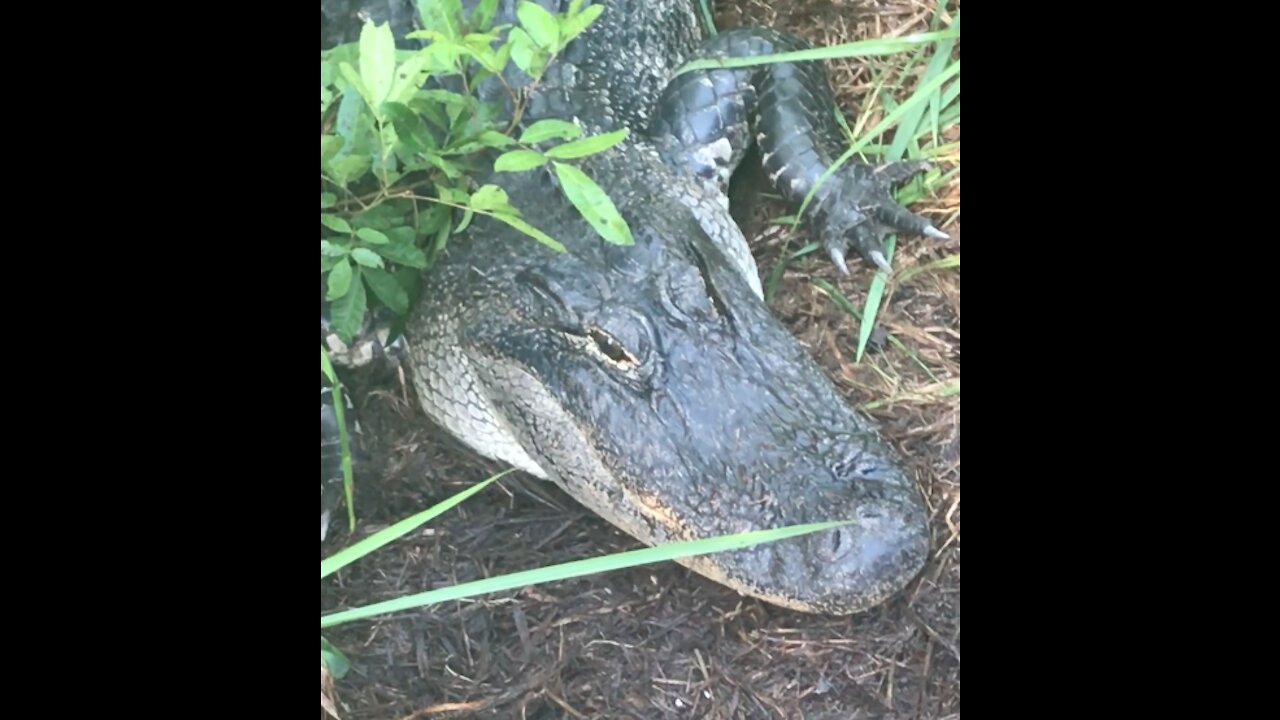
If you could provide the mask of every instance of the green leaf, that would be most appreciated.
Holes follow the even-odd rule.
[[[437,183],[434,184],[437,195],[442,201],[466,206],[469,202],[467,193],[463,189]]]
[[[425,236],[433,234],[441,225],[449,222],[452,210],[448,206],[436,203],[431,205],[429,209],[419,214],[416,230],[418,234]]]
[[[334,678],[340,680],[344,677],[351,667],[350,662],[340,650],[333,646],[326,640],[322,636],[322,661]]]
[[[458,145],[452,145],[444,154],[452,156],[467,155],[481,150],[486,147],[483,143],[477,142],[468,142]]]
[[[356,231],[357,237],[369,244],[378,245],[383,245],[390,242],[389,238],[384,233],[369,227],[362,227]]]
[[[417,2],[424,28],[439,31],[446,39],[453,40],[460,38],[460,24],[462,17],[461,0],[438,0],[434,2]]]
[[[350,155],[369,156],[374,152],[377,136],[374,130],[374,121],[361,95],[357,93],[347,93],[342,98],[335,118],[334,129],[337,135],[343,139],[343,147],[335,156],[336,160]]]
[[[462,219],[454,230],[452,234],[461,234],[470,225],[475,215],[475,211],[472,209],[468,209],[464,211]]]
[[[496,209],[509,209],[509,200],[506,192],[496,185],[486,184],[477,190],[470,198],[468,203],[471,208],[478,211],[492,211]]]
[[[372,249],[361,247],[355,247],[350,252],[351,257],[359,264],[367,268],[383,268],[382,258]]]
[[[448,222],[439,227],[434,236],[432,244],[432,253],[431,257],[438,257],[439,253],[445,249],[451,229],[451,226]]]
[[[330,192],[321,192],[321,205],[322,209],[333,207],[336,203],[337,199],[335,194]]]
[[[376,25],[370,21],[366,21],[362,29],[360,40],[360,76],[365,88],[369,94],[366,99],[375,115],[381,116],[381,104],[388,96],[395,78],[396,56],[395,41],[389,24]]]
[[[321,84],[322,90],[329,88],[333,86],[336,78],[336,68],[333,62],[328,58],[324,57],[322,52],[321,65]]]
[[[489,29],[495,15],[498,3],[498,0],[481,0],[473,11],[470,18],[470,23],[473,28],[479,30],[485,30]]]
[[[338,216],[331,214],[322,213],[321,218],[322,225],[338,233],[351,234],[352,228],[346,220]]]
[[[429,76],[429,57],[419,52],[401,64],[395,71],[395,76],[386,100],[401,103],[407,103],[426,82]]]
[[[564,159],[578,158],[597,153],[612,147],[623,141],[628,136],[628,130],[624,128],[616,131],[587,137],[550,148],[545,153],[549,158]]]
[[[351,286],[353,275],[353,268],[349,261],[344,259],[334,266],[327,279],[327,300],[331,302],[340,298],[347,294]]]
[[[400,267],[392,274],[399,286],[406,291],[408,298],[408,302],[411,304],[421,296],[422,276],[421,270],[408,267]]]
[[[426,153],[422,156],[430,164],[441,170],[450,179],[456,179],[461,177],[462,173],[461,169],[453,163],[433,153]]]
[[[370,94],[359,74],[353,65],[349,62],[343,61],[338,66],[341,73],[345,80],[346,79],[350,86],[356,89],[358,98],[364,99],[367,104]],[[347,92],[344,96],[344,100],[351,95]]]
[[[371,228],[385,232],[395,227],[403,226],[406,213],[412,209],[412,203],[401,199],[384,201],[367,209],[352,218],[352,226],[358,228]]]
[[[518,172],[532,169],[544,165],[547,161],[543,154],[530,150],[520,149],[505,153],[497,158],[493,169],[497,172]]]
[[[464,44],[460,47],[487,71],[494,74],[498,74],[502,72],[505,60],[500,50],[492,47],[493,36],[484,34],[469,34],[464,40]]]
[[[517,8],[517,15],[521,24],[538,46],[547,51],[554,51],[557,47],[559,39],[559,24],[557,18],[543,7],[527,0],[521,0]]]
[[[433,101],[454,109],[460,110],[467,109],[470,105],[471,101],[467,96],[447,90],[440,89],[424,90],[420,95],[423,99]]]
[[[323,256],[334,258],[340,258],[344,257],[350,252],[348,248],[344,246],[336,244],[328,240],[321,240],[321,252]]]
[[[500,148],[510,146],[516,141],[509,136],[493,130],[484,130],[477,138],[482,145],[493,148]]]
[[[382,269],[374,268],[367,268],[362,272],[366,282],[380,301],[398,315],[404,315],[408,310],[408,297],[407,293],[394,276]]]
[[[322,145],[321,154],[322,155],[321,162],[322,170],[333,159],[342,147],[344,143],[343,139],[334,135],[321,135],[321,141]]]
[[[517,216],[507,213],[495,213],[493,217],[521,231],[537,240],[548,247],[558,252],[565,252],[566,248],[560,243],[542,231],[536,228]]]
[[[539,77],[544,57],[544,53],[539,50],[534,42],[523,29],[516,27],[509,30],[508,39],[511,49],[510,56],[512,61],[516,64],[518,68],[531,77]]]
[[[495,61],[496,65],[504,71],[509,64],[511,49],[511,45],[507,43],[503,43],[497,50]],[[490,101],[481,103],[481,107],[498,107],[495,103]],[[498,113],[491,112],[486,114],[486,118]],[[502,71],[494,74],[502,75]]]
[[[407,225],[402,225],[385,230],[385,232],[390,242],[396,244],[412,245],[415,239],[414,228]]]
[[[349,186],[351,182],[364,176],[371,169],[372,159],[366,155],[350,155],[330,163],[330,169],[333,180],[344,187]]]
[[[359,330],[362,324],[367,307],[367,296],[361,271],[358,267],[353,273],[350,285],[350,291],[331,302],[330,309],[334,329],[344,342],[350,342]]]
[[[627,246],[635,244],[630,229],[610,198],[596,183],[577,167],[555,161],[553,164],[565,195],[591,225],[606,241],[619,245]]]
[[[424,269],[427,265],[427,259],[423,251],[411,242],[397,242],[393,240],[392,244],[377,246],[372,249],[387,260],[396,264],[417,269]]]
[[[563,120],[553,119],[545,119],[534,122],[525,129],[520,137],[520,142],[526,144],[535,144],[550,139],[571,139],[580,136],[583,131],[578,125]]]
[[[562,41],[566,44],[584,31],[604,10],[604,5],[593,5],[575,16],[566,18],[560,26]]]

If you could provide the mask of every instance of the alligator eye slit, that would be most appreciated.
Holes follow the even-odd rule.
[[[637,360],[616,341],[604,332],[596,328],[589,328],[588,334],[603,354],[615,363],[624,364],[638,364]]]

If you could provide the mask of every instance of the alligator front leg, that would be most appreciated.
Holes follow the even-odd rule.
[[[834,114],[838,111],[824,66],[820,62],[780,63],[742,68],[691,71],[677,76],[666,86],[648,133],[656,141],[665,161],[726,192],[730,178],[754,141],[758,144],[769,183],[795,211],[844,149],[844,141]],[[819,186],[804,216],[841,274],[848,274],[845,257],[850,245],[862,258],[888,271],[882,239],[891,232],[902,232],[944,239],[948,237],[925,218],[910,212],[893,201],[891,187],[930,167],[923,161],[896,162],[876,167],[852,161],[845,164]],[[691,59],[749,57],[808,48],[804,40],[769,29],[741,28],[723,32],[703,44]]]

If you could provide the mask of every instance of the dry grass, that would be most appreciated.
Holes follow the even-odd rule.
[[[336,628],[329,636],[355,663],[352,672],[336,685],[335,702],[343,720],[419,718],[921,718],[931,720],[958,718],[960,702],[960,394],[960,291],[958,266],[918,270],[959,252],[959,173],[912,209],[929,214],[952,239],[944,242],[912,238],[900,241],[878,319],[884,332],[855,363],[859,322],[822,286],[824,282],[861,311],[873,273],[861,263],[851,263],[852,277],[841,279],[819,252],[790,261],[772,297],[774,311],[812,351],[853,402],[865,408],[912,463],[933,513],[934,553],[927,571],[901,598],[863,616],[837,619],[796,614],[747,600],[670,563],[571,580]],[[429,527],[351,566],[323,585],[322,608],[368,604],[428,588],[637,547],[635,543],[558,491],[533,481],[510,479],[433,521]],[[413,402],[395,390],[356,399],[383,466],[358,492],[362,537],[502,468],[476,459],[427,422]],[[926,30],[937,5],[931,2],[723,0],[715,4],[720,28],[751,21],[784,28],[823,44]],[[871,127],[883,112],[878,102],[865,114],[859,101],[878,86],[875,67],[905,87],[885,90],[902,99],[910,93],[912,79],[892,77],[900,59],[830,61],[832,80],[851,126]],[[787,228],[766,225],[753,244],[763,274],[809,240]],[[944,173],[959,167],[959,150],[938,162]],[[352,539],[337,531],[322,555]],[[777,217],[783,209],[766,205],[756,217]],[[959,143],[958,125],[939,142]]]

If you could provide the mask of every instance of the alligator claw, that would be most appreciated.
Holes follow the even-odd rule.
[[[872,212],[877,219],[892,231],[921,235],[928,235],[927,228],[931,228],[932,224],[929,219],[913,213],[887,198],[882,199],[878,198],[879,202],[872,208]]]
[[[842,244],[839,245],[832,245],[827,247],[828,252],[831,259],[835,265],[838,272],[842,275],[847,277],[849,272],[845,258],[845,249]]]
[[[840,171],[836,186],[824,199],[821,210],[814,216],[823,244],[840,274],[848,276],[846,254],[850,245],[865,260],[886,273],[892,271],[883,247],[884,237],[891,233],[921,235],[937,239],[949,239],[949,235],[937,229],[928,218],[913,213],[896,203],[890,194],[891,186],[931,167],[927,161],[904,161],[885,164],[877,167],[855,166]]]

